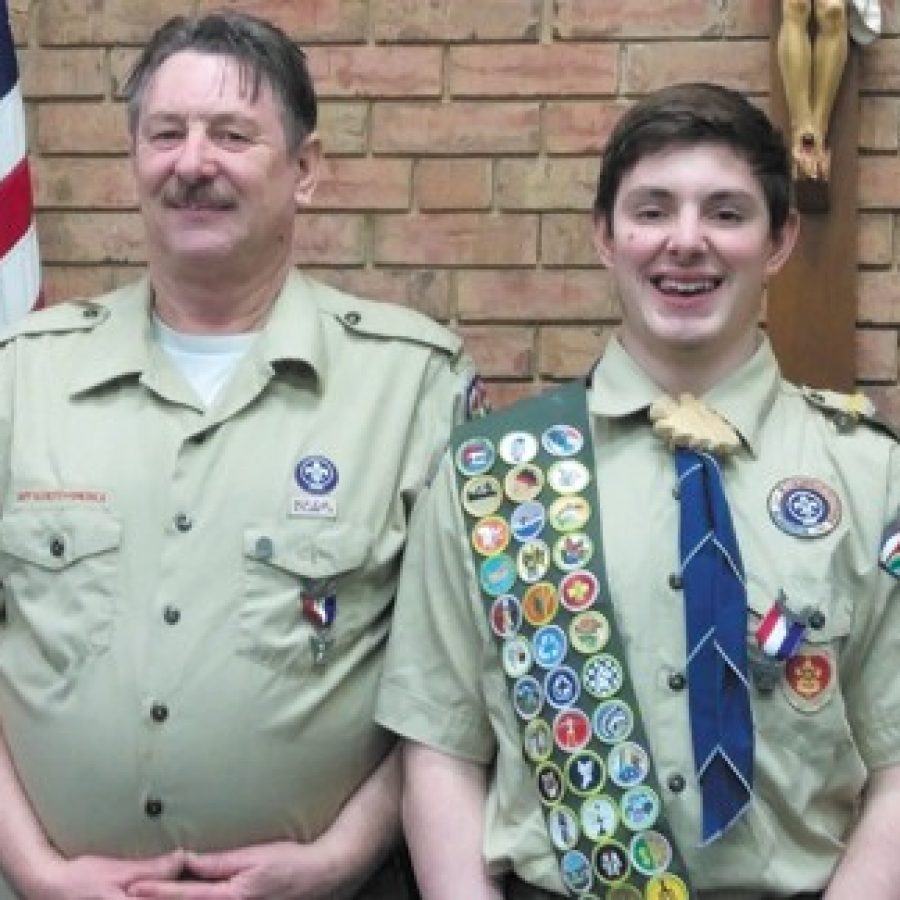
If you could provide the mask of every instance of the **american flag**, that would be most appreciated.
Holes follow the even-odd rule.
[[[41,281],[37,236],[33,216],[32,195],[27,153],[27,135],[15,53],[8,15],[7,0],[0,0],[0,328],[7,326],[38,305]]]

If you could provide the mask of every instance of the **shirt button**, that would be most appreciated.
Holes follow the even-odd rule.
[[[673,691],[680,691],[684,689],[686,685],[686,679],[684,673],[675,671],[677,672],[671,672],[668,678],[668,686]]]
[[[154,721],[158,723],[162,723],[168,718],[169,712],[168,708],[165,704],[155,703],[151,709],[151,716]]]
[[[181,615],[180,611],[176,607],[170,606],[166,606],[163,612],[163,617],[166,624],[173,625],[177,624],[179,622]]]
[[[157,818],[163,813],[163,803],[159,798],[151,797],[145,801],[144,809],[147,816],[151,818]]]
[[[683,583],[681,575],[676,572],[674,572],[669,575],[668,581],[669,587],[673,590],[681,590]]]
[[[679,773],[674,773],[667,778],[667,785],[670,791],[674,793],[680,793],[686,788],[686,782],[684,777]]]
[[[54,558],[59,558],[63,556],[65,552],[65,545],[63,540],[59,537],[55,537],[50,541],[49,548],[50,553]]]
[[[184,513],[178,513],[174,518],[174,524],[176,529],[180,532],[187,532],[191,530],[193,523],[190,517]]]

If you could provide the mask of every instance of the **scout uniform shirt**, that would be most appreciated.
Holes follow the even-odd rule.
[[[692,757],[686,685],[683,596],[677,576],[679,512],[673,456],[652,430],[646,408],[661,392],[613,339],[596,369],[588,400],[594,430],[596,490],[610,590],[672,831],[700,896],[735,900],[819,889],[826,884],[852,826],[868,770],[900,763],[900,599],[896,581],[877,566],[882,530],[900,504],[900,446],[864,424],[840,434],[831,418],[810,404],[799,389],[782,380],[767,341],[743,367],[704,398],[741,435],[742,447],[721,468],[747,576],[749,642],[755,647],[758,628],[778,599],[804,623],[804,639],[789,663],[751,686],[756,742],[756,774],[752,807],[725,836],[701,850],[701,804]],[[497,874],[510,866],[526,882],[565,894],[538,797],[522,753],[521,738],[468,545],[451,458],[446,458],[433,484],[416,509],[375,718],[399,734],[457,757],[493,766],[486,810],[484,857]],[[785,498],[804,498],[803,489],[822,503],[801,528],[786,515]]]
[[[397,307],[358,300],[292,272],[261,333],[208,411],[153,341],[146,281],[86,305],[65,304],[27,318],[0,349],[0,579],[4,587],[0,625],[0,717],[20,779],[49,838],[66,855],[150,856],[172,848],[223,849],[280,839],[312,840],[329,827],[342,805],[385,755],[392,740],[370,718],[411,506],[445,445],[465,386],[459,339],[428,319]]]

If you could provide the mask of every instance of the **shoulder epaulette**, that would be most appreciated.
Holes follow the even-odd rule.
[[[102,304],[86,301],[74,301],[61,303],[30,313],[11,326],[0,335],[0,346],[23,336],[82,331],[89,331],[93,329],[110,315],[109,309]]]
[[[861,423],[884,433],[896,440],[900,441],[900,432],[881,418],[875,406],[867,396],[860,392],[850,394],[805,386],[800,390],[808,403],[832,420],[838,433],[850,434]]]
[[[371,301],[356,297],[325,285],[317,284],[317,295],[321,308],[333,316],[350,331],[361,336],[380,338],[393,338],[432,346],[455,357],[463,347],[461,338],[423,314],[392,303]]]

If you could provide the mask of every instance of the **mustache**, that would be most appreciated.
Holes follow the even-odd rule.
[[[204,180],[189,182],[176,178],[169,181],[163,190],[162,199],[165,205],[172,208],[198,208],[220,210],[231,209],[236,206],[236,200],[230,191],[217,184],[212,180]]]

